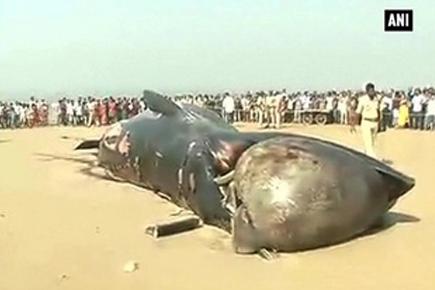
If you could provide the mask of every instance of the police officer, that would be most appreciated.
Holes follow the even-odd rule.
[[[376,93],[374,84],[368,83],[365,88],[366,94],[360,97],[357,112],[361,117],[361,130],[364,143],[365,149],[366,154],[372,157],[376,158],[376,156],[374,148],[379,125],[380,117],[380,109],[379,98]]]

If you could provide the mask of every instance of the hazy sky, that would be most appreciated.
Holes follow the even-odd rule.
[[[298,1],[250,0],[171,0],[96,0],[92,1],[66,0],[42,0],[36,1],[0,0],[0,98],[27,97],[31,94],[55,96],[61,94],[100,94],[137,93],[146,88],[169,93],[175,92],[285,88],[291,89],[312,89],[354,87],[360,88],[365,81],[372,80],[381,87],[435,84],[435,0],[395,1],[312,0]],[[414,33],[384,33],[383,28],[383,12],[385,8],[414,8]]]

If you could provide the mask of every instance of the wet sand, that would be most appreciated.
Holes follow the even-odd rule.
[[[435,251],[435,133],[391,130],[380,135],[377,148],[380,155],[393,161],[395,167],[416,178],[417,186],[394,207],[383,230],[339,245],[301,253],[281,254],[280,258],[269,262],[254,255],[244,256],[234,254],[231,250],[229,236],[218,229],[207,226],[194,231],[156,241],[144,233],[145,226],[166,217],[177,210],[175,206],[142,188],[90,176],[83,171],[95,158],[88,153],[71,151],[78,141],[73,139],[99,136],[103,128],[37,128],[32,130],[0,131],[0,290],[96,289],[203,289],[390,289],[435,289]],[[362,149],[361,135],[352,135],[347,128],[336,126],[317,127],[289,126],[286,131],[314,135]],[[140,267],[134,272],[125,274],[123,267],[130,260],[136,261]],[[256,130],[253,125],[242,130]]]

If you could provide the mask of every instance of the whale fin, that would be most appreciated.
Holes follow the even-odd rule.
[[[415,186],[415,179],[411,177],[405,175],[393,169],[386,166],[376,166],[375,168],[378,173],[382,176],[388,193],[389,201],[393,201],[396,200],[410,190]]]
[[[93,139],[91,140],[86,140],[77,145],[74,150],[79,150],[94,149],[99,147],[100,140]]]
[[[144,90],[143,93],[143,98],[149,109],[157,113],[160,113],[164,115],[174,115],[179,113],[183,111],[182,110],[177,104],[170,100],[166,98],[162,95],[152,91],[148,90]]]

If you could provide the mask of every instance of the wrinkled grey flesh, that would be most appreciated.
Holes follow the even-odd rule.
[[[234,184],[232,181],[226,186],[219,186],[220,191],[224,197],[222,200],[222,203],[226,209],[230,212],[231,216],[233,216],[236,210],[236,199],[234,189]]]

